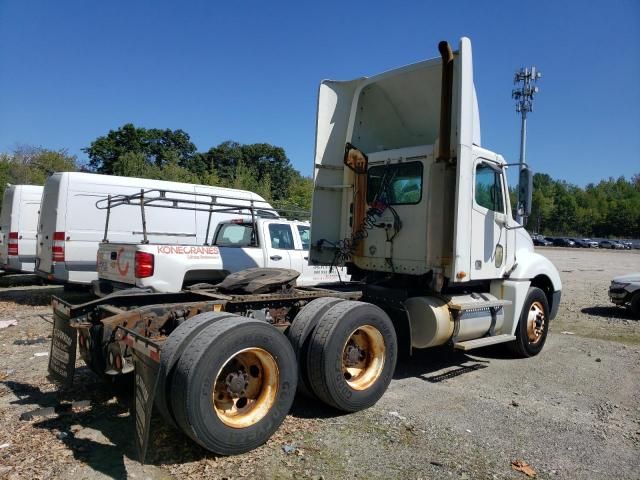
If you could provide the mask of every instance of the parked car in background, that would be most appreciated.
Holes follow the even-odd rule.
[[[625,241],[619,240],[618,243],[622,244],[625,249],[632,249],[633,247],[633,243],[629,241]]]
[[[604,240],[600,241],[599,246],[600,248],[617,249],[624,249],[624,246],[614,240]]]
[[[631,274],[615,277],[612,281],[609,288],[609,296],[612,302],[617,305],[629,307],[636,316],[640,317],[640,273]]]
[[[569,240],[573,240],[577,247],[586,248],[598,248],[598,242],[590,239],[588,238],[577,238],[573,239],[573,238]]]
[[[576,245],[574,241],[570,239],[566,238],[556,238],[553,242],[554,247],[555,246],[566,247],[575,247]]]
[[[533,237],[533,242],[535,246],[548,246],[553,245],[553,242],[548,240],[539,234],[538,236]]]

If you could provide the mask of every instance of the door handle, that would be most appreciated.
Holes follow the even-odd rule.
[[[270,259],[276,261],[278,261],[282,259],[283,258],[279,255],[274,255],[270,256]]]
[[[308,256],[304,256],[303,258],[304,260],[308,260],[310,258]]]

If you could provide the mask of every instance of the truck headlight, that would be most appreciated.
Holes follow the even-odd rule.
[[[612,281],[610,287],[612,289],[623,289],[630,284],[628,283],[621,283]]]

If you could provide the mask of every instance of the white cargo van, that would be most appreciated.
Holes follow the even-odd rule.
[[[74,172],[63,172],[52,175],[45,184],[42,200],[42,207],[38,224],[36,271],[39,275],[50,280],[88,285],[97,278],[96,260],[99,243],[104,239],[107,209],[98,209],[95,203],[110,196],[130,195],[153,189],[159,196],[162,190],[193,192],[195,195],[181,194],[187,199],[196,200],[214,195],[231,195],[253,201],[255,206],[271,209],[270,205],[260,196],[251,192],[224,188],[164,181]],[[153,208],[146,211],[146,241],[155,243],[200,245],[204,243],[208,224],[208,213],[199,211],[165,208]],[[118,215],[112,215],[109,222],[109,242],[144,242],[140,207],[124,205]],[[215,228],[220,219],[212,219],[211,228]]]
[[[4,192],[0,222],[0,267],[6,271],[33,272],[35,267],[36,249],[36,235],[39,209],[43,190],[43,186],[25,185],[8,185]]]

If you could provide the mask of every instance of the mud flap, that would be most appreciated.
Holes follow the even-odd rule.
[[[148,446],[150,427],[159,370],[159,364],[148,357],[133,349],[133,355],[135,382],[134,411],[135,431],[135,443],[140,463],[144,463]]]
[[[62,388],[68,388],[72,386],[75,369],[76,356],[77,334],[76,329],[71,327],[67,318],[54,314],[53,328],[48,370],[50,380]]]

